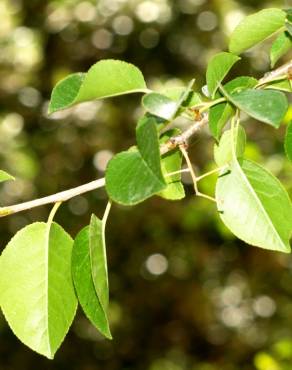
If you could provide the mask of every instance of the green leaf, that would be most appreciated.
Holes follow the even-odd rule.
[[[3,182],[11,180],[15,180],[15,178],[13,176],[2,170],[0,170],[0,182]]]
[[[207,68],[206,77],[209,94],[214,98],[216,92],[219,86],[230,70],[235,63],[241,59],[237,56],[226,52],[222,52],[215,55],[210,61]]]
[[[287,20],[290,22],[292,22],[292,8],[287,8],[289,9],[284,9],[285,12],[287,16]]]
[[[163,198],[170,200],[179,200],[185,197],[185,193],[183,185],[181,181],[181,175],[180,173],[169,176],[166,175],[181,170],[182,162],[182,155],[180,149],[176,149],[164,154],[161,158],[161,162],[162,172],[165,179],[167,185],[166,189],[157,194]],[[172,129],[163,134],[160,140],[161,144],[165,143],[172,137],[180,134],[180,130],[176,129]]]
[[[233,161],[230,167],[230,172],[219,177],[216,188],[216,197],[218,209],[221,218],[225,225],[239,238],[243,240],[247,243],[261,248],[288,253],[290,250],[289,240],[292,228],[292,206],[288,194],[279,181],[271,174],[260,166],[248,160],[243,160],[241,166],[237,161]]]
[[[76,312],[77,304],[71,274],[71,255],[73,240],[57,223],[33,223],[18,232],[4,250],[0,258],[0,303],[5,317],[16,336],[25,344],[35,351],[49,358],[53,358],[68,331]]]
[[[239,54],[248,49],[259,43],[269,37],[282,28],[285,24],[286,13],[279,9],[275,8],[271,8],[262,10],[243,19],[236,28],[235,28],[230,37],[229,48],[230,52],[235,54]]]
[[[166,88],[162,90],[162,94],[169,98],[170,99],[179,102],[185,93],[187,88],[183,87],[172,87],[170,88]],[[181,108],[186,108],[195,106],[201,104],[202,100],[201,96],[197,93],[192,90],[190,90],[186,97],[181,104]]]
[[[215,139],[219,140],[222,130],[234,113],[234,109],[231,104],[227,102],[223,102],[215,105],[210,108],[209,113],[209,127],[212,134]],[[247,76],[240,76],[230,81],[224,85],[224,90],[230,94],[234,92],[240,92],[247,89],[252,88],[256,86],[258,82],[255,78]],[[215,97],[219,99],[222,95],[217,92]]]
[[[157,116],[162,118],[168,121],[174,119],[177,114],[189,107],[193,106],[198,105],[202,102],[200,95],[192,90],[194,80],[192,80],[186,88],[182,87],[177,87],[164,89],[163,93],[159,93],[153,92],[146,95],[142,98],[142,103],[145,109],[150,113]]]
[[[288,108],[288,102],[286,97],[281,91],[265,90],[248,89],[238,93],[228,94],[226,95],[231,101],[234,104],[240,109],[244,111],[252,117],[260,121],[271,125],[277,128],[279,127],[285,115]]]
[[[292,25],[291,20],[289,23],[288,21],[285,23],[287,31],[288,32],[291,37],[292,35]]]
[[[161,169],[159,145],[156,123],[153,118],[145,116],[138,123],[136,131],[138,150],[134,149],[124,152],[119,153],[110,160],[107,167],[105,179],[106,181],[106,189],[109,196],[115,202],[126,205],[133,205],[143,201],[166,188],[166,184],[163,177]]]
[[[269,89],[278,90],[285,92],[292,92],[292,90],[291,81],[290,81],[286,79],[285,80],[279,81],[273,81],[269,83],[269,84],[265,86],[265,89]]]
[[[153,92],[153,93],[148,94],[143,97],[142,102],[143,105],[146,110],[147,111],[152,114],[162,118],[168,121],[172,120],[175,116],[177,112],[178,108],[177,103],[169,98],[161,94]]]
[[[192,89],[194,82],[192,79],[186,88],[181,87],[175,88],[165,89],[163,94],[154,92],[146,95],[142,98],[142,103],[145,109],[150,113],[157,116],[169,121],[173,119],[180,113],[188,107],[197,105],[201,103],[201,99],[199,94],[195,93]]]
[[[246,136],[245,131],[242,126],[238,125],[234,130],[234,136],[231,130],[225,131],[222,136],[219,143],[214,145],[214,157],[216,164],[220,167],[231,162],[233,160],[232,149],[233,145],[236,149],[236,154],[237,158],[241,159],[244,154],[246,142]],[[234,140],[234,145],[232,142],[232,136]]]
[[[96,293],[105,313],[108,307],[109,297],[108,275],[107,268],[107,261],[105,239],[103,222],[99,219],[93,214],[91,217],[89,229],[89,245],[91,265],[92,277],[95,288]]]
[[[98,62],[91,67],[87,73],[77,73],[70,75],[58,83],[53,90],[49,106],[49,114],[72,106],[81,102],[138,92],[148,92],[142,73],[138,68],[131,64],[118,60],[107,59]]]
[[[277,38],[272,45],[270,52],[271,66],[273,68],[278,60],[289,51],[292,47],[292,38],[290,34],[286,31],[280,34]]]
[[[209,126],[211,133],[216,140],[219,140],[222,130],[234,113],[234,109],[231,104],[224,102],[225,103],[220,103],[215,105],[210,108],[209,113]]]
[[[74,242],[72,254],[72,274],[77,295],[81,306],[85,314],[95,327],[106,337],[110,340],[112,337],[110,331],[107,315],[97,295],[95,285],[93,281],[92,261],[90,254],[91,247],[90,246],[90,229],[88,225],[79,232]],[[98,235],[98,240],[94,241],[95,246],[102,241]],[[98,249],[104,248],[103,245],[99,244]]]
[[[289,160],[292,162],[292,121],[290,121],[287,127],[286,132],[284,146],[286,154]]]
[[[258,80],[252,77],[246,76],[240,76],[228,82],[224,85],[224,88],[229,94],[237,92],[242,92],[240,91],[253,88],[258,84]]]

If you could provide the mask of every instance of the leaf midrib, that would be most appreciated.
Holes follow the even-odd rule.
[[[47,332],[47,344],[48,352],[52,357],[52,350],[50,341],[49,322],[49,270],[49,241],[50,233],[52,222],[48,222],[46,225],[45,244],[45,308],[46,314],[45,316],[46,320],[45,325],[46,325],[45,329]]]
[[[285,251],[287,249],[286,246],[280,236],[271,220],[266,210],[262,204],[257,194],[251,185],[247,177],[239,164],[237,160],[235,160],[235,164],[237,167],[244,182],[248,188],[255,199],[256,202],[259,207],[262,211],[264,215],[265,218],[267,219],[268,223],[276,235],[278,240],[279,240],[281,245],[284,246]]]

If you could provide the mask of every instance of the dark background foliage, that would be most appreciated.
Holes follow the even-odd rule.
[[[235,239],[221,224],[214,203],[194,198],[189,179],[185,177],[187,196],[182,202],[168,202],[157,197],[132,208],[114,206],[107,227],[107,239],[111,296],[110,317],[114,340],[109,342],[100,336],[80,311],[61,348],[52,362],[32,352],[16,339],[1,316],[0,321],[0,370],[53,369],[90,370],[97,369],[120,370],[229,370],[243,369],[274,370],[292,368],[292,263],[291,256],[253,248]],[[142,70],[151,88],[158,89],[165,85],[182,85],[195,76],[198,92],[204,84],[204,75],[208,61],[213,54],[226,49],[230,32],[244,15],[269,6],[284,7],[291,6],[288,1],[178,0],[102,0],[96,1],[58,0],[0,0],[0,167],[15,175],[18,180],[1,186],[0,201],[4,206],[57,192],[103,176],[107,160],[115,153],[133,144],[135,123],[142,112],[139,106],[140,96],[131,96],[90,103],[48,117],[46,112],[51,90],[59,79],[74,71],[84,71],[101,58],[117,58],[133,63]],[[276,132],[271,128],[245,119],[244,124],[249,137],[247,156],[262,163],[281,179],[289,190],[292,186],[291,166],[284,158],[282,144],[285,126]],[[106,202],[104,189],[68,201],[58,212],[56,219],[73,237],[88,222],[92,211],[101,217]],[[269,69],[268,47],[268,43],[244,54],[243,59],[232,72],[231,76],[250,74],[258,78]],[[42,207],[3,219],[0,223],[2,249],[17,230],[31,222],[46,219],[50,207]],[[191,141],[190,153],[195,167],[200,174],[211,167],[213,140],[206,129]],[[213,192],[215,178],[201,184],[203,191]],[[286,123],[292,115],[289,111]]]

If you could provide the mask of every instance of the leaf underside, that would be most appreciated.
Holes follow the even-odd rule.
[[[239,54],[248,49],[252,47],[271,36],[276,32],[282,28],[285,24],[286,13],[280,9],[274,8],[268,8],[270,9],[265,9],[244,18],[234,30],[230,37],[229,48],[230,52],[235,54]]]
[[[85,314],[93,324],[103,335],[109,339],[112,339],[107,316],[103,307],[102,306],[97,294],[92,274],[92,263],[90,255],[90,234],[89,225],[80,231],[76,237],[74,242],[72,254],[72,273],[74,284],[79,302]]]
[[[239,238],[251,245],[266,249],[289,253],[290,249],[289,241],[292,228],[292,209],[291,202],[287,193],[278,180],[271,174],[260,166],[248,160],[243,160],[240,165],[235,159],[230,166],[230,172],[219,177],[216,188],[216,197],[218,209],[221,218],[225,225]]]

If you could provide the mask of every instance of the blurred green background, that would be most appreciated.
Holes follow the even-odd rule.
[[[168,202],[157,197],[132,208],[114,206],[107,227],[107,241],[111,298],[110,317],[114,341],[104,340],[80,311],[61,348],[52,362],[27,349],[13,334],[1,315],[0,320],[0,370],[62,369],[81,370],[273,370],[292,370],[292,260],[290,256],[250,247],[235,239],[224,227],[220,221],[214,204],[203,199],[194,199],[189,177],[184,177],[187,194],[185,201]],[[46,113],[51,90],[59,79],[74,71],[84,71],[101,58],[117,58],[133,63],[142,70],[151,88],[158,89],[165,85],[182,85],[195,76],[198,92],[203,85],[207,62],[214,53],[226,49],[230,32],[244,15],[263,8],[292,6],[288,1],[178,0],[85,0],[0,0],[0,167],[16,176],[18,180],[1,185],[0,196],[1,205],[7,205],[51,194],[102,177],[108,160],[113,154],[134,144],[134,125],[141,113],[140,96],[130,96],[84,104],[49,117]],[[243,117],[249,140],[247,156],[263,164],[282,180],[292,195],[292,166],[285,160],[282,143],[286,125],[277,131]],[[74,237],[88,221],[92,212],[102,215],[106,202],[104,189],[68,201],[57,213],[56,220]],[[248,74],[259,77],[269,69],[268,43],[243,54],[243,59],[231,73],[231,77]],[[0,220],[1,250],[17,230],[29,223],[47,218],[50,207],[41,207]],[[191,141],[190,154],[198,174],[212,168],[213,141],[206,129]],[[215,178],[210,178],[199,186],[206,192],[213,193]]]

